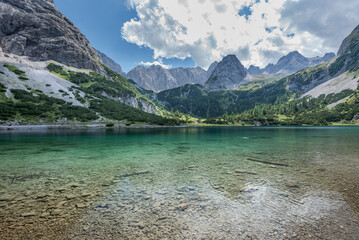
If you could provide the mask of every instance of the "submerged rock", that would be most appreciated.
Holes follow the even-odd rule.
[[[183,203],[177,206],[177,208],[178,210],[183,211],[187,209],[188,208],[188,204]]]
[[[38,214],[34,211],[33,211],[26,213],[22,214],[22,217],[28,217],[35,216]]]
[[[81,186],[81,185],[76,183],[72,183],[68,185],[72,188],[77,188]]]
[[[46,212],[45,212],[41,214],[40,217],[41,218],[46,218],[50,216],[50,213]]]
[[[62,187],[57,189],[56,190],[56,191],[61,192],[67,191],[66,190],[66,188]]]
[[[89,193],[85,192],[81,194],[81,197],[89,197],[92,195]]]
[[[0,196],[0,201],[11,201],[15,199],[15,197],[10,195],[2,195],[4,196]]]
[[[257,173],[246,171],[238,169],[234,171],[236,174],[246,174],[253,175],[257,175]]]
[[[292,188],[299,188],[299,186],[297,182],[293,180],[287,180],[285,183],[286,186]]]
[[[67,203],[67,201],[63,201],[59,202],[56,206],[56,208],[60,208],[61,207]]]
[[[72,194],[68,194],[70,195],[66,195],[66,198],[69,200],[76,198],[76,196]]]
[[[87,206],[83,203],[76,203],[76,207],[79,208],[84,208]]]
[[[57,216],[61,214],[62,214],[63,211],[60,209],[56,209],[52,211],[51,214],[53,216]]]
[[[36,199],[46,198],[44,197],[50,196],[48,194],[44,193],[39,193],[36,197]]]
[[[241,187],[240,192],[250,192],[258,190],[259,188],[255,186],[246,186],[242,188]]]

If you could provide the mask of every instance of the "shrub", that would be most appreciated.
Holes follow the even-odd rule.
[[[5,85],[1,83],[0,84],[0,92],[6,92],[6,88],[7,89]]]
[[[108,123],[107,122],[106,127],[114,127],[114,123]]]
[[[26,72],[22,71],[15,66],[11,65],[7,63],[4,63],[3,66],[7,68],[10,71],[14,73],[19,77],[25,77],[25,73]]]

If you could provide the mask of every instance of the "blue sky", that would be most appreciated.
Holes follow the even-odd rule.
[[[73,22],[90,41],[93,47],[103,52],[121,65],[124,71],[127,72],[142,62],[153,62],[153,50],[147,47],[140,47],[133,43],[129,43],[121,37],[121,29],[124,23],[137,16],[137,12],[133,9],[127,8],[125,0],[55,0],[56,7],[68,18]],[[176,67],[182,66],[185,67],[190,67],[194,66],[192,59],[188,58],[184,60],[176,59],[168,59],[164,58],[162,63]]]
[[[346,4],[336,0],[232,0],[106,0],[55,0],[55,4],[84,34],[95,48],[103,52],[120,64],[126,73],[139,64],[148,65],[154,63],[169,67],[188,67],[199,66],[206,69],[213,61],[219,61],[228,54],[235,54],[246,68],[251,64],[264,67],[269,63],[276,63],[280,57],[292,51],[298,51],[307,57],[321,56],[328,52],[336,52],[342,41],[359,23],[359,16],[356,11],[359,7],[359,0],[346,0]]]

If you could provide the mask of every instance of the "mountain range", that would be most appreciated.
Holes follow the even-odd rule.
[[[251,65],[248,69],[248,73],[251,75],[270,74],[284,74],[288,75],[296,72],[305,68],[309,67],[328,61],[336,56],[334,53],[326,53],[323,57],[319,57],[307,58],[302,55],[297,51],[294,51],[280,58],[276,64],[269,64],[264,68],[262,69],[258,67]]]
[[[234,123],[280,125],[323,124],[342,121],[356,121],[359,117],[359,94],[357,89],[359,77],[359,26],[344,40],[337,54],[329,53],[322,57],[306,58],[298,52],[292,52],[278,60],[277,64],[270,64],[263,69],[253,66],[246,69],[235,55],[227,55],[219,62],[214,62],[207,71],[201,68],[178,68],[166,69],[158,65],[136,67],[126,74],[117,63],[100,51],[93,48],[88,40],[55,6],[53,0],[1,0],[0,8],[0,119],[3,123],[12,122],[44,122],[73,121],[90,122],[117,121],[124,124],[139,122],[165,125],[178,124],[192,117],[206,118],[208,122],[220,123],[229,119]]]
[[[294,51],[280,58],[276,64],[269,64],[263,69],[252,65],[246,70],[235,55],[229,55],[223,58],[220,63],[216,62],[212,63],[207,71],[199,67],[193,68],[178,68],[166,69],[159,65],[143,66],[138,66],[131,70],[126,76],[143,88],[157,92],[158,92],[190,84],[197,84],[204,85],[212,90],[227,89],[234,89],[243,84],[248,83],[253,77],[251,76],[263,75],[269,78],[276,78],[286,76],[308,67],[316,65],[329,60],[335,57],[335,53],[327,53],[322,57],[306,58],[298,52]],[[215,70],[215,75],[211,75]],[[124,72],[120,74],[124,76]],[[248,75],[248,79],[244,78]]]
[[[143,88],[157,92],[165,90],[182,86],[188,84],[204,84],[207,79],[208,73],[200,67],[192,68],[178,68],[166,69],[159,65],[152,65],[148,67],[142,66],[137,66],[127,74],[127,78],[128,78],[134,81]]]

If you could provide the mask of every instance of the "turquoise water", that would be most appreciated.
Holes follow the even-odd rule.
[[[68,130],[36,131],[21,132],[9,131],[0,133],[0,233],[6,239],[228,239],[359,239],[359,127],[300,128],[176,128],[72,131]]]

